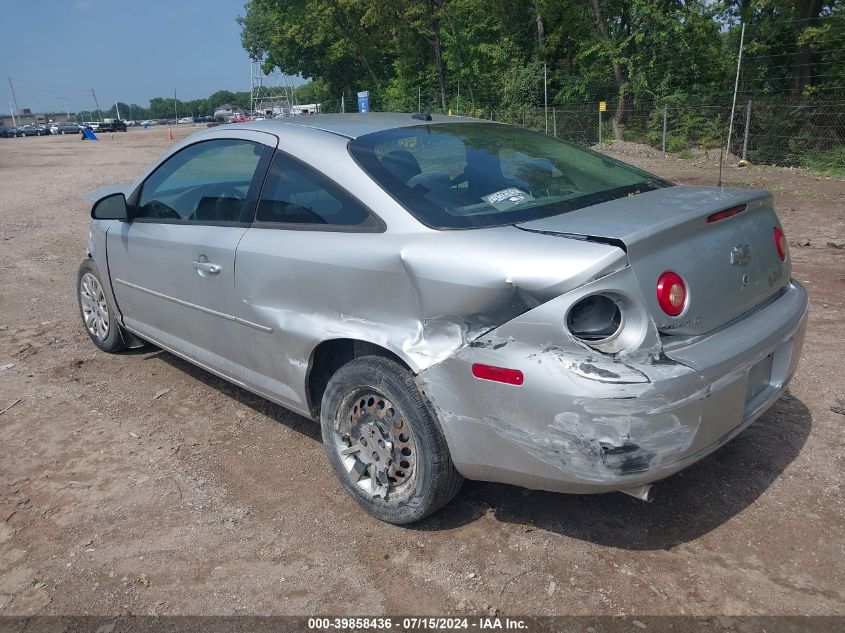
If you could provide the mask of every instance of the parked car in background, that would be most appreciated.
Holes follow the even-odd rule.
[[[17,128],[17,136],[42,136],[49,135],[50,131],[44,126],[32,124],[27,124]]]
[[[73,122],[62,122],[60,123],[54,123],[50,128],[51,133],[60,135],[71,134],[78,134],[82,132],[83,128],[80,124]]]
[[[105,119],[100,124],[97,131],[102,133],[107,132],[127,132],[127,126],[124,121],[117,119]]]
[[[5,138],[10,138],[16,136],[17,131],[17,127],[0,127],[0,137]]]
[[[194,122],[194,118],[192,117],[182,117],[184,118],[180,118],[177,122],[177,124],[193,124]]]
[[[96,346],[111,353],[147,341],[320,423],[328,462],[346,490],[368,513],[391,523],[413,523],[454,498],[464,477],[567,493],[623,492],[650,501],[651,483],[676,473],[716,450],[756,420],[785,392],[801,355],[808,313],[807,293],[791,274],[789,249],[769,191],[677,185],[607,156],[519,127],[462,117],[375,113],[299,117],[211,128],[177,144],[129,187],[113,187],[94,196],[87,257],[79,269],[76,288],[83,326]]]

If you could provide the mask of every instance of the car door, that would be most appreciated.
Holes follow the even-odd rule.
[[[277,152],[266,177],[254,222],[238,245],[236,277],[236,286],[240,299],[239,316],[252,326],[239,329],[239,346],[251,388],[295,410],[308,411],[303,389],[310,353],[319,341],[329,338],[342,338],[348,331],[343,328],[343,319],[374,319],[389,306],[368,304],[369,311],[361,311],[363,289],[369,284],[389,283],[379,275],[387,259],[401,272],[401,263],[395,255],[389,255],[390,245],[382,239],[384,223],[358,200],[320,172],[282,152]],[[397,301],[405,300],[397,294]]]
[[[111,227],[107,236],[107,252],[114,295],[128,329],[153,342],[182,354],[211,369],[228,374],[232,372],[237,349],[232,337],[237,324],[237,299],[234,292],[235,250],[253,215],[258,192],[276,140],[275,136],[259,133],[242,133],[243,138],[214,138],[189,145],[170,157],[148,176],[130,202],[131,220]]]

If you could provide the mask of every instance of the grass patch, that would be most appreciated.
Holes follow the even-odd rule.
[[[845,178],[845,146],[822,152],[814,152],[809,154],[801,159],[802,166],[811,170],[827,176],[831,176],[839,178]]]

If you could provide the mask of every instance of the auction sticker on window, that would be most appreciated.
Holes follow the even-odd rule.
[[[530,194],[519,189],[512,187],[495,192],[482,197],[483,200],[498,210],[506,210],[511,207],[521,204],[534,199]]]

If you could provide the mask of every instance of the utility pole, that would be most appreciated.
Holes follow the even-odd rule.
[[[176,89],[174,89],[174,105],[175,123],[179,124],[178,123],[178,115],[177,104]]]
[[[20,122],[20,112],[16,98],[15,92],[12,83],[11,77],[8,77],[8,79],[15,108],[15,112],[13,114],[18,114],[18,122]]]
[[[747,152],[749,133],[751,122],[751,115],[752,101],[750,98],[748,101],[746,113],[746,120],[744,134],[742,153],[742,160],[747,160]]]
[[[602,113],[601,109],[599,109],[598,116],[598,143],[600,150],[602,146]]]
[[[740,73],[742,55],[744,42],[745,24],[744,22],[742,25],[740,45],[739,49],[734,93],[733,98],[727,142],[726,152],[729,153],[732,134],[733,123]]]
[[[17,123],[15,119],[15,113],[12,107],[11,100],[9,100],[9,107],[12,118],[13,127],[17,127]]]
[[[94,101],[97,108],[98,116],[99,121],[102,121],[102,114],[94,89],[92,88],[91,90]]]
[[[418,107],[417,112],[421,112],[421,88],[422,87],[418,86]]]
[[[115,104],[115,106],[117,118],[118,120],[122,120],[121,119],[118,102],[116,99]]]
[[[341,113],[344,114],[345,114],[345,96],[342,92],[341,99]]]
[[[547,65],[544,61],[544,105],[545,127],[545,132],[547,135],[549,130],[548,119],[548,103],[547,80]]]
[[[460,75],[458,76],[457,87],[457,92],[456,109],[455,114],[457,115],[459,114],[460,94]]]
[[[667,122],[667,108],[664,104],[662,113],[663,117],[662,142],[662,152],[666,158],[666,144]]]

